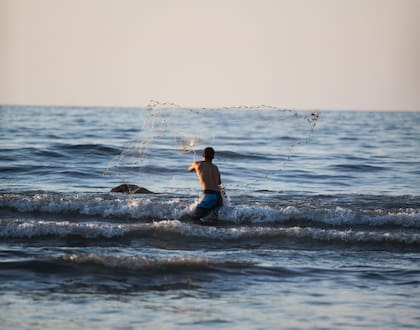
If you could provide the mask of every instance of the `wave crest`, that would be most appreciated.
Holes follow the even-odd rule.
[[[391,226],[402,228],[420,228],[420,208],[415,207],[416,203],[412,205],[401,203],[402,207],[395,207],[389,208],[385,200],[382,205],[374,207],[367,206],[358,200],[342,205],[338,205],[333,200],[328,202],[313,199],[302,203],[291,202],[288,206],[284,201],[278,203],[248,202],[242,199],[241,204],[232,202],[233,206],[222,208],[218,217],[229,225],[251,224],[256,225],[282,225],[286,224],[290,226],[303,224],[321,227],[329,226],[354,227],[366,226],[377,228]],[[70,216],[71,220],[86,217],[98,217],[117,220],[124,223],[135,221],[142,222],[149,222],[156,220],[180,219],[190,211],[195,202],[193,198],[158,195],[150,196],[121,196],[121,194],[0,194],[0,210],[10,210],[38,216],[45,214],[52,215]]]
[[[178,220],[163,220],[150,223],[122,224],[113,224],[101,222],[73,223],[66,221],[15,221],[4,223],[4,220],[0,224],[0,237],[7,239],[24,238],[41,238],[45,237],[64,238],[76,236],[82,239],[111,239],[120,238],[135,239],[145,237],[157,237],[164,239],[169,237],[180,242],[191,241],[191,242],[210,241],[233,242],[244,241],[248,242],[253,240],[263,243],[267,240],[271,242],[276,241],[281,244],[290,240],[305,243],[311,242],[338,243],[349,243],[353,244],[364,243],[379,243],[413,245],[420,245],[420,234],[409,230],[363,230],[305,227],[296,226],[292,227],[282,226],[230,226],[226,227],[204,226],[182,222]]]

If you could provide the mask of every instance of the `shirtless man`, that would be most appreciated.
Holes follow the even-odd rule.
[[[217,212],[217,209],[224,205],[220,189],[221,181],[220,173],[218,167],[212,163],[215,152],[213,148],[207,147],[203,152],[203,160],[194,162],[188,169],[189,173],[195,171],[198,177],[203,194],[196,208],[193,213],[193,219],[196,220],[202,219],[208,215],[213,211]]]

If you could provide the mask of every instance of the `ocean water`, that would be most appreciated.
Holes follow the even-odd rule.
[[[214,329],[419,329],[420,316],[420,113],[388,112],[312,112],[284,110],[266,106],[213,109],[191,109],[155,102],[144,108],[132,109],[107,108],[0,106],[0,323],[2,329]],[[188,166],[201,155],[201,149],[213,145],[229,201],[221,210],[216,224],[203,226],[184,220],[200,196],[196,174],[187,172]],[[129,195],[109,192],[111,188],[122,183],[138,184],[156,193]]]

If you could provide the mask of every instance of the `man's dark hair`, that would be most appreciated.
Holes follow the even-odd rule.
[[[206,160],[210,160],[214,159],[214,156],[215,152],[213,148],[212,147],[209,147],[205,148],[202,155]]]

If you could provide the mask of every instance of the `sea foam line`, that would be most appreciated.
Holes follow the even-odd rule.
[[[99,196],[93,195],[77,195],[65,196],[50,194],[36,194],[32,196],[28,196],[19,194],[4,194],[0,196],[0,208],[10,208],[19,212],[32,213],[30,212],[53,214],[66,214],[70,213],[92,216],[115,217],[128,217],[134,219],[150,218],[163,219],[168,217],[173,218],[182,215],[185,209],[177,198],[161,201],[156,200],[148,197],[116,197],[108,195]]]
[[[135,270],[156,270],[168,268],[181,268],[186,269],[206,267],[217,266],[240,266],[251,265],[252,263],[248,261],[232,260],[193,256],[170,257],[164,258],[159,258],[151,256],[126,256],[107,254],[72,254],[58,257],[59,260],[77,264],[95,264],[113,268],[119,268]]]
[[[0,238],[32,238],[49,236],[64,237],[76,235],[85,238],[111,238],[129,235],[135,236],[152,235],[156,237],[168,235],[181,237],[217,240],[232,240],[273,238],[280,240],[286,238],[312,240],[328,242],[367,243],[377,243],[382,242],[412,244],[420,244],[420,234],[416,232],[391,231],[363,230],[351,230],[327,229],[308,227],[274,227],[234,226],[224,227],[204,226],[187,223],[176,220],[164,220],[151,223],[135,224],[116,224],[97,222],[74,223],[67,221],[6,221],[0,222]]]
[[[37,194],[30,196],[19,194],[2,194],[0,198],[0,208],[7,208],[24,213],[73,214],[92,216],[100,216],[106,218],[122,218],[139,220],[164,219],[179,219],[185,214],[189,212],[194,203],[190,204],[177,198],[141,197],[125,197],[109,195],[75,195],[67,196],[51,194]],[[219,218],[228,222],[236,224],[250,223],[255,224],[263,223],[267,224],[272,223],[281,224],[285,222],[297,220],[310,221],[340,226],[365,225],[375,227],[393,225],[408,228],[420,228],[420,209],[413,208],[385,209],[361,209],[356,206],[344,207],[332,205],[320,207],[310,204],[299,206],[269,206],[259,203],[252,205],[235,205],[221,209]]]
[[[5,224],[3,220],[0,229],[0,237],[7,238],[32,238],[46,236],[51,236],[64,237],[73,235],[77,235],[86,238],[106,237],[107,238],[122,236],[129,232],[130,228],[126,225],[122,224],[96,223],[89,222],[87,223],[75,223],[67,221],[16,221],[10,221]]]

